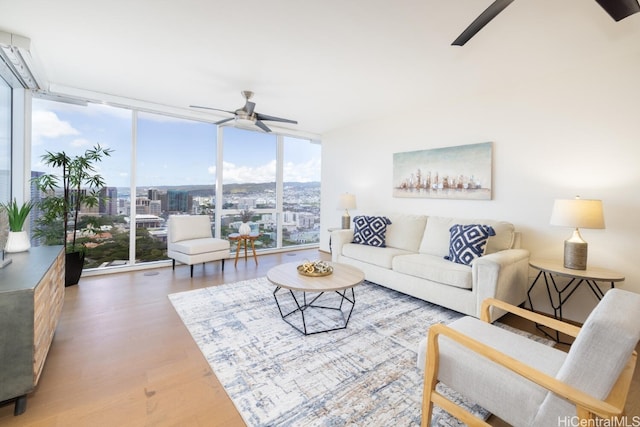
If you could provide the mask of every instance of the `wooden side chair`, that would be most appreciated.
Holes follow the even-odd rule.
[[[208,215],[170,215],[168,223],[167,248],[167,256],[173,260],[172,267],[175,271],[175,262],[177,261],[189,265],[191,277],[193,277],[193,265],[212,261],[221,260],[222,264],[222,270],[224,270],[224,261],[230,257],[230,244],[228,240],[220,239],[212,237],[211,224]]]
[[[624,407],[637,359],[635,348],[640,338],[640,294],[618,289],[610,289],[589,316],[581,328],[493,299],[486,300],[483,304],[482,320],[470,317],[461,318],[448,325],[435,325],[430,328],[428,336],[419,349],[418,364],[425,368],[425,374],[422,413],[422,426],[430,426],[433,406],[437,405],[468,425],[481,426],[489,425],[436,391],[437,382],[441,382],[510,424],[516,426],[577,425],[575,420],[590,420],[595,417],[620,419],[624,412]],[[574,342],[567,353],[488,323],[490,307],[495,307],[574,337]]]

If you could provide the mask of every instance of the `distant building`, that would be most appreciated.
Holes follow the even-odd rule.
[[[148,190],[148,196],[149,200],[159,200],[159,198],[160,194],[158,189],[156,189],[152,188]]]
[[[311,213],[304,212],[300,212],[302,213],[298,213],[297,217],[297,221],[296,221],[299,227],[305,229],[312,229],[314,225],[317,216]]]
[[[187,191],[177,190],[167,190],[167,211],[171,213],[183,213],[191,211],[192,202],[192,198]]]
[[[161,201],[159,200],[153,200],[153,199],[149,201],[148,214],[153,215],[160,216],[162,212],[161,205]]]
[[[146,215],[150,214],[149,209],[150,200],[146,197],[136,197],[136,206],[135,211],[137,215]]]
[[[118,199],[117,197],[118,193],[116,187],[105,187],[100,192],[99,213],[102,215],[115,216],[118,214]]]
[[[254,198],[240,198],[238,201],[237,209],[244,210],[248,210],[255,209],[256,205],[256,199]]]
[[[297,215],[298,216],[296,212],[289,211],[285,211],[284,213],[283,211],[283,222],[286,223],[296,223],[297,219]]]
[[[155,215],[141,214],[140,215],[136,214],[136,228],[159,228],[164,227],[165,223],[164,219]],[[130,227],[130,221],[131,221],[130,217],[124,217],[125,221]]]

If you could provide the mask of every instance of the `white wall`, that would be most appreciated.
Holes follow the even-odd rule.
[[[340,225],[341,212],[335,208],[340,193],[351,192],[357,196],[357,208],[351,216],[379,211],[395,211],[465,217],[482,217],[511,221],[523,235],[523,247],[531,251],[532,258],[549,258],[562,260],[563,241],[570,236],[572,230],[548,225],[554,198],[571,198],[576,195],[603,200],[606,230],[581,230],[584,238],[589,244],[589,266],[599,266],[620,272],[627,278],[619,287],[640,293],[640,259],[638,245],[640,234],[640,58],[632,57],[594,58],[592,66],[534,81],[523,81],[518,86],[486,88],[464,99],[444,100],[434,110],[416,110],[414,116],[404,114],[337,130],[323,136],[322,162],[322,228],[321,249],[328,250],[328,228]],[[392,153],[484,142],[493,141],[493,200],[479,201],[392,198]],[[585,286],[566,303],[565,317],[581,322],[597,302]],[[549,311],[546,294],[541,285],[535,293],[534,307]]]

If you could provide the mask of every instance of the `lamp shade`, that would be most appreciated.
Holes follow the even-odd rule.
[[[577,198],[575,199],[556,199],[554,204],[550,222],[551,225],[570,227],[575,228],[598,229],[604,229],[605,227],[602,204],[602,200],[582,199]]]
[[[356,207],[356,200],[355,195],[348,193],[343,193],[345,194],[341,194],[338,203],[338,209],[355,209]]]

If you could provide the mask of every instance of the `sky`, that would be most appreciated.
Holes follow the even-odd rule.
[[[34,98],[32,124],[32,170],[48,172],[40,161],[41,155],[48,151],[64,151],[69,155],[78,155],[97,144],[113,149],[111,157],[105,159],[97,168],[109,186],[130,187],[132,148],[132,110],[99,104],[82,106]],[[216,171],[216,126],[208,123],[180,119],[162,115],[140,112],[138,116],[136,154],[137,160],[137,187],[198,184],[206,185],[215,183]],[[271,182],[276,181],[276,135],[224,127],[223,170],[224,183]],[[284,182],[294,181],[305,182],[320,181],[320,146],[301,139],[286,137],[284,141]]]

